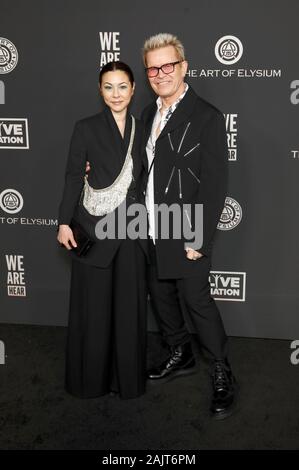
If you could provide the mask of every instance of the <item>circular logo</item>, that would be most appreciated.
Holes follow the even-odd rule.
[[[4,211],[10,214],[13,214],[18,212],[22,209],[23,205],[23,198],[21,194],[17,191],[13,189],[7,189],[3,191],[2,191],[0,195],[0,206],[3,210]]]
[[[224,64],[229,65],[236,63],[242,57],[243,51],[243,46],[240,40],[234,36],[228,35],[223,37],[218,40],[215,46],[215,53],[216,57],[220,62]]]
[[[234,229],[240,222],[242,218],[242,209],[239,203],[234,199],[230,197],[226,197],[225,204],[223,211],[221,215],[220,220],[217,226],[218,230],[225,230],[223,231]]]
[[[18,62],[18,53],[16,48],[14,44],[6,38],[0,37],[0,74],[5,74],[11,72],[16,66]]]

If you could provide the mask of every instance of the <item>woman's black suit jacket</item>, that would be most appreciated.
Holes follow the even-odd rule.
[[[88,175],[88,182],[94,189],[100,189],[111,185],[117,177],[120,172],[124,162],[130,138],[132,122],[131,115],[127,113],[124,137],[123,139],[109,107],[105,106],[104,110],[97,114],[79,121],[75,125],[70,146],[65,176],[65,183],[62,200],[59,209],[58,223],[69,225],[73,216],[96,241],[88,253],[83,257],[78,258],[74,251],[70,251],[77,259],[85,263],[102,267],[107,267],[111,262],[122,240],[114,239],[96,240],[95,235],[95,225],[103,217],[90,215],[79,201],[84,184],[86,161],[90,162],[90,171]],[[128,205],[139,202],[139,183],[142,166],[141,162],[142,126],[140,122],[135,119],[136,126],[135,135],[132,151],[133,165],[133,181],[129,189],[126,201]],[[139,241],[146,251],[146,242]]]

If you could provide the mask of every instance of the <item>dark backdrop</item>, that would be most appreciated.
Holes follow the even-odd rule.
[[[299,3],[294,0],[279,1],[197,0],[182,2],[175,0],[161,2],[77,0],[51,1],[1,1],[0,36],[0,219],[1,241],[0,268],[0,322],[65,325],[67,318],[70,266],[67,253],[56,244],[57,213],[63,186],[64,171],[70,137],[75,120],[98,112],[101,105],[98,97],[97,80],[100,64],[115,57],[129,63],[134,70],[137,86],[132,110],[138,117],[143,107],[153,98],[144,74],[141,55],[144,38],[159,32],[173,32],[184,42],[189,62],[188,81],[201,96],[222,110],[226,117],[230,151],[228,196],[217,234],[211,277],[212,294],[216,298],[229,335],[283,338],[299,337],[298,295],[298,194],[299,144],[298,139],[299,83],[298,60],[299,55],[298,26]],[[151,314],[148,328],[155,328]]]

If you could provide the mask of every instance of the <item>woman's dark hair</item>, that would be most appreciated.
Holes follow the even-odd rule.
[[[99,85],[101,86],[103,75],[107,72],[115,71],[119,70],[122,71],[127,75],[130,82],[133,87],[134,81],[134,77],[133,73],[131,69],[128,65],[123,62],[119,61],[111,61],[104,65],[101,70],[99,76]]]

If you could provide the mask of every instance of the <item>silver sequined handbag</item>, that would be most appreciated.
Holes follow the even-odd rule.
[[[131,116],[132,120],[132,126],[130,140],[124,164],[119,174],[115,180],[110,186],[100,189],[95,189],[90,186],[87,180],[87,176],[85,176],[85,182],[83,192],[84,192],[83,199],[83,205],[90,214],[96,216],[102,216],[114,211],[125,199],[133,177],[133,161],[131,155],[135,132],[135,120],[133,116]]]

